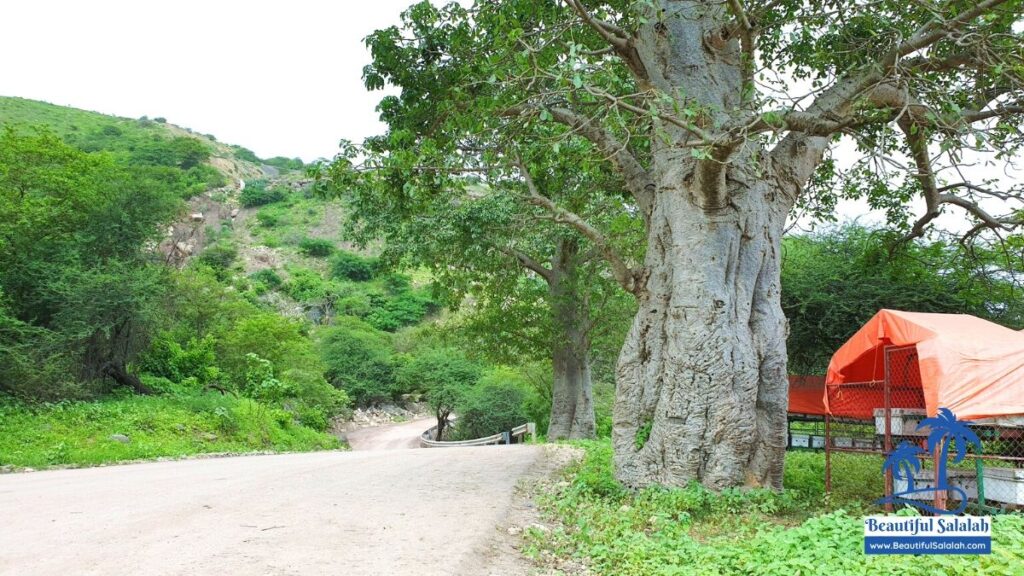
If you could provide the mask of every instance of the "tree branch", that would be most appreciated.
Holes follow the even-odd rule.
[[[531,204],[543,208],[550,213],[555,222],[566,224],[578,231],[598,248],[604,258],[609,264],[616,281],[627,291],[634,294],[638,294],[642,288],[640,274],[631,268],[619,254],[609,240],[598,230],[578,215],[559,206],[550,199],[542,194],[536,185],[529,170],[520,158],[517,158],[517,164],[526,184],[528,192],[527,201]]]
[[[547,109],[554,119],[570,128],[597,146],[609,159],[624,178],[627,189],[636,200],[646,219],[649,216],[655,191],[655,184],[649,172],[641,165],[639,161],[615,135],[589,118],[566,108],[556,107]]]
[[[549,283],[551,282],[552,271],[536,260],[520,250],[513,248],[499,248],[499,250],[516,259],[520,265],[536,273]]]
[[[599,36],[611,45],[614,50],[637,78],[645,81],[649,80],[645,65],[634,45],[633,39],[627,31],[611,23],[596,17],[585,8],[580,0],[567,0],[567,2],[585,24],[597,32]]]

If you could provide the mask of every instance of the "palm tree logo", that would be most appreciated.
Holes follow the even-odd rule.
[[[960,514],[965,510],[967,503],[967,495],[961,487],[949,486],[947,480],[947,463],[950,447],[955,446],[953,463],[959,463],[966,457],[968,446],[974,446],[976,454],[980,454],[982,449],[980,439],[970,428],[956,418],[953,412],[947,408],[940,408],[937,415],[921,421],[917,429],[931,429],[927,440],[928,451],[923,451],[920,447],[904,441],[887,457],[882,467],[883,472],[892,471],[893,477],[907,481],[907,489],[879,500],[878,504],[893,503],[906,504],[938,514]],[[953,510],[941,510],[922,502],[907,498],[915,494],[928,493],[933,494],[937,491],[952,491],[958,495],[959,506]],[[935,476],[934,487],[914,489],[914,474],[921,471],[920,457],[930,453],[934,454],[940,450]]]
[[[885,460],[882,468],[883,472],[891,471],[894,478],[907,481],[907,489],[904,493],[912,493],[914,490],[914,475],[920,472],[921,468],[921,463],[920,456],[926,453],[920,447],[904,440]]]

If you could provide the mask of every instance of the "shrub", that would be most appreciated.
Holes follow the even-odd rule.
[[[227,376],[239,389],[247,383],[247,370],[249,366],[248,354],[252,353],[271,362],[275,375],[279,375],[291,369],[318,370],[322,368],[311,341],[303,332],[303,324],[270,312],[253,314],[240,320],[220,337],[216,352],[220,360],[220,364]]]
[[[268,228],[274,228],[283,223],[284,216],[278,206],[266,206],[257,211],[256,218],[258,223],[261,227]]]
[[[333,243],[325,239],[309,238],[303,238],[299,243],[299,249],[304,255],[312,257],[328,257],[336,249]]]
[[[265,180],[255,180],[247,182],[239,197],[240,204],[245,207],[254,207],[261,206],[281,201],[285,199],[287,195],[284,188],[276,186],[269,186]]]
[[[293,394],[291,388],[285,383],[275,377],[273,363],[251,352],[246,354],[246,369],[243,392],[247,396],[254,399],[264,401],[278,401]]]
[[[299,268],[290,271],[291,277],[289,281],[285,284],[284,291],[292,298],[300,302],[307,302],[320,299],[326,296],[329,288],[324,280],[319,273],[314,270],[303,268]]]
[[[331,260],[331,273],[332,277],[340,279],[346,279],[356,281],[368,281],[373,278],[377,264],[376,259],[363,257],[359,255],[344,251],[338,251]]]
[[[253,281],[261,284],[270,289],[276,289],[281,287],[284,282],[274,269],[262,269],[249,276]]]
[[[140,357],[139,364],[140,371],[150,375],[178,383],[190,378],[194,379],[198,384],[203,385],[220,380],[221,373],[216,364],[216,356],[214,350],[216,342],[212,335],[207,335],[200,339],[190,338],[184,346],[171,338],[169,334],[163,334],[152,341],[148,351]]]
[[[213,270],[217,277],[222,279],[226,276],[226,272],[234,263],[238,256],[238,249],[233,243],[227,242],[217,242],[203,249],[196,259],[196,262],[207,266]]]
[[[395,368],[388,337],[367,324],[355,318],[341,316],[335,326],[326,331],[321,342],[321,357],[326,367],[325,375],[330,383],[346,392],[355,404],[363,406],[387,400],[400,392],[395,385]]]
[[[420,291],[406,291],[389,298],[385,297],[374,303],[376,305],[366,316],[366,321],[380,330],[391,331],[420,322],[425,316],[435,308],[436,304],[429,296]]]
[[[463,439],[472,439],[488,436],[509,430],[526,422],[528,417],[526,409],[527,393],[520,385],[511,381],[492,381],[485,384],[483,383],[468,391],[456,405],[456,410],[459,416],[456,426],[456,437]]]

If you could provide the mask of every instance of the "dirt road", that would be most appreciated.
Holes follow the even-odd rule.
[[[411,421],[406,423],[375,427],[370,427],[354,430],[347,433],[347,439],[353,450],[381,450],[419,448],[420,435],[427,429],[436,424],[436,420],[432,418]]]
[[[205,575],[270,576],[346,574],[361,575],[505,574],[492,571],[490,553],[500,533],[495,529],[511,506],[515,481],[540,461],[541,449],[530,445],[471,448],[337,452],[165,462],[76,470],[0,475],[0,574],[23,576]]]

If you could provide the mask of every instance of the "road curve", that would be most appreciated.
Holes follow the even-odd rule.
[[[434,418],[426,418],[403,423],[357,429],[347,433],[347,440],[353,450],[382,450],[420,448],[420,435],[437,422]]]
[[[542,450],[535,446],[497,446],[448,450],[413,450],[316,453],[193,460],[4,475],[0,476],[0,575],[36,576],[195,575],[217,574],[273,576],[341,574],[378,575],[490,574],[488,552],[500,523],[511,506],[514,484],[537,463]]]

